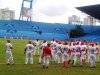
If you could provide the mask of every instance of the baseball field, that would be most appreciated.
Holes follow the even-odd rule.
[[[50,65],[48,69],[44,69],[42,68],[42,64],[38,64],[38,60],[39,56],[37,55],[33,56],[34,65],[33,63],[33,65],[27,64],[29,65],[24,65],[25,61],[25,57],[24,50],[25,46],[28,42],[28,40],[22,39],[11,39],[11,42],[13,46],[13,51],[12,51],[15,64],[13,65],[6,65],[6,54],[5,49],[6,39],[1,38],[0,41],[0,75],[100,75],[100,62],[96,63],[96,68],[90,68],[88,63],[86,64],[82,67],[81,68],[78,61],[76,67],[72,67],[71,63],[68,68],[63,67],[63,64],[59,64],[51,62],[50,61]]]

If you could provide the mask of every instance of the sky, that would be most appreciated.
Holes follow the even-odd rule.
[[[81,17],[82,18],[84,18],[86,15],[80,11],[74,8],[76,7],[85,6],[89,5],[100,4],[100,0],[33,0],[33,5],[32,10],[33,8],[32,13],[32,20],[35,21],[42,22],[57,23],[68,23],[68,17],[72,15],[77,15]],[[19,19],[20,12],[21,8],[22,0],[0,0],[0,9],[5,8],[9,8],[11,10],[15,10],[15,18],[18,19]],[[26,1],[25,6],[29,6],[29,2],[28,4]]]

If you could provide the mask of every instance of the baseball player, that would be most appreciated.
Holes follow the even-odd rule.
[[[44,61],[43,62],[43,68],[48,68],[49,64],[49,59],[51,55],[51,48],[49,43],[48,42],[47,47],[46,45],[43,49],[43,53],[42,57]]]
[[[60,62],[63,58],[62,59],[62,54],[61,49],[62,51],[61,47],[62,49],[62,45],[60,41],[57,41],[56,49],[57,55],[57,60],[59,64]],[[62,62],[63,64],[63,61]]]
[[[82,67],[84,63],[85,64],[86,59],[87,47],[83,41],[81,44],[81,59],[80,57],[81,61],[81,65]]]
[[[43,50],[44,47],[47,46],[47,42],[48,41],[44,40],[40,48],[41,49],[40,52],[39,60],[39,64],[40,64],[42,60]]]
[[[56,42],[54,38],[51,42],[51,47],[52,51],[51,49],[52,57],[52,61],[55,62],[56,62],[56,51],[55,46],[56,48]]]
[[[65,40],[64,45],[62,45],[62,55],[64,63],[64,67],[68,67],[69,55],[68,53],[70,48],[69,49],[68,41],[67,43]]]
[[[70,55],[69,64],[71,59],[73,60],[72,65],[75,66],[76,62],[76,54],[75,56],[76,52],[76,43],[75,42],[71,45],[70,50]]]
[[[24,51],[25,56],[26,54],[25,64],[28,64],[28,59],[30,59],[30,64],[33,64],[33,49],[34,47],[31,41],[29,41],[28,44],[26,44]]]
[[[77,42],[76,45],[76,53],[75,54],[76,60],[77,62],[78,57],[80,60],[81,54],[81,47],[80,42]],[[76,61],[75,63],[76,65]]]
[[[39,56],[39,43],[40,45],[39,39],[38,39],[34,41],[34,54],[35,56],[37,52]]]
[[[96,62],[95,50],[96,52],[96,46],[95,48],[94,43],[91,43],[91,46],[89,46],[89,58],[90,66],[91,68],[96,67],[95,60]]]
[[[99,45],[97,41],[95,46],[96,48],[95,54],[96,56],[96,61],[99,62]]]
[[[6,63],[9,64],[14,64],[12,53],[13,46],[12,45],[10,40],[7,40],[6,47]]]

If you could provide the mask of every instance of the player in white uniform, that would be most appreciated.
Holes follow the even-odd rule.
[[[81,65],[82,67],[84,63],[85,64],[86,59],[87,47],[84,42],[82,42],[81,47],[81,59],[80,57],[81,61]]]
[[[14,64],[12,53],[13,46],[12,45],[10,42],[12,41],[8,40],[7,39],[6,48],[6,63],[9,64]]]
[[[73,45],[70,46],[70,53],[69,64],[72,58],[73,62],[72,63],[73,65],[74,66],[75,66],[76,60],[76,56],[75,55],[76,51],[76,47],[74,42]]]
[[[67,41],[66,40],[62,46],[62,56],[64,64],[64,67],[68,67],[69,55],[68,53],[70,48],[69,47],[69,46]]]
[[[78,43],[78,45],[81,45],[81,40],[79,38],[78,41],[75,43]]]
[[[61,49],[62,51],[61,47],[62,49],[62,45],[60,41],[58,41],[58,43],[56,47],[57,55],[57,60],[58,62],[56,63],[60,63],[60,62],[62,58],[62,54]],[[63,64],[63,61],[62,62]]]
[[[81,47],[80,42],[77,42],[76,45],[76,53],[75,54],[76,60],[77,62],[78,57],[80,60],[81,52]],[[76,62],[75,63],[76,66]]]
[[[52,39],[51,43],[52,45],[55,41],[55,39]]]
[[[26,44],[24,52],[24,54],[26,54],[25,64],[28,64],[28,59],[30,59],[30,64],[33,64],[33,49],[34,47],[31,41],[29,41],[28,44]]]
[[[43,50],[44,47],[47,46],[47,42],[48,41],[44,40],[40,48],[41,49],[40,52],[39,60],[39,64],[40,64],[42,60]]]
[[[85,40],[85,43],[87,47],[87,52],[86,57],[87,55],[87,61],[85,62],[89,63],[89,49],[90,45],[89,45],[88,41]]]
[[[55,63],[56,63],[58,59],[57,48],[57,47],[59,40],[56,39],[53,44],[53,47],[54,51],[53,52],[55,53],[52,53],[52,57]]]
[[[91,46],[89,46],[89,57],[90,67],[95,67],[97,65],[95,64],[96,58],[95,54],[96,48],[92,42]]]
[[[70,46],[73,46],[73,43],[75,43],[74,39],[71,39]]]
[[[34,54],[35,56],[37,52],[39,56],[39,43],[40,45],[39,39],[38,39],[34,41]]]
[[[96,62],[99,62],[99,45],[97,41],[95,46],[96,48],[95,55],[96,53]]]
[[[56,52],[55,48],[56,44],[55,46],[56,42],[54,38],[51,42],[51,49],[52,57],[52,61],[56,62]]]

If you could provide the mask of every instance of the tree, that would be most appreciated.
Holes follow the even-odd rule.
[[[70,38],[75,38],[80,37],[84,35],[84,31],[82,27],[81,29],[81,25],[76,25],[74,29],[71,29],[69,34],[70,36]]]

